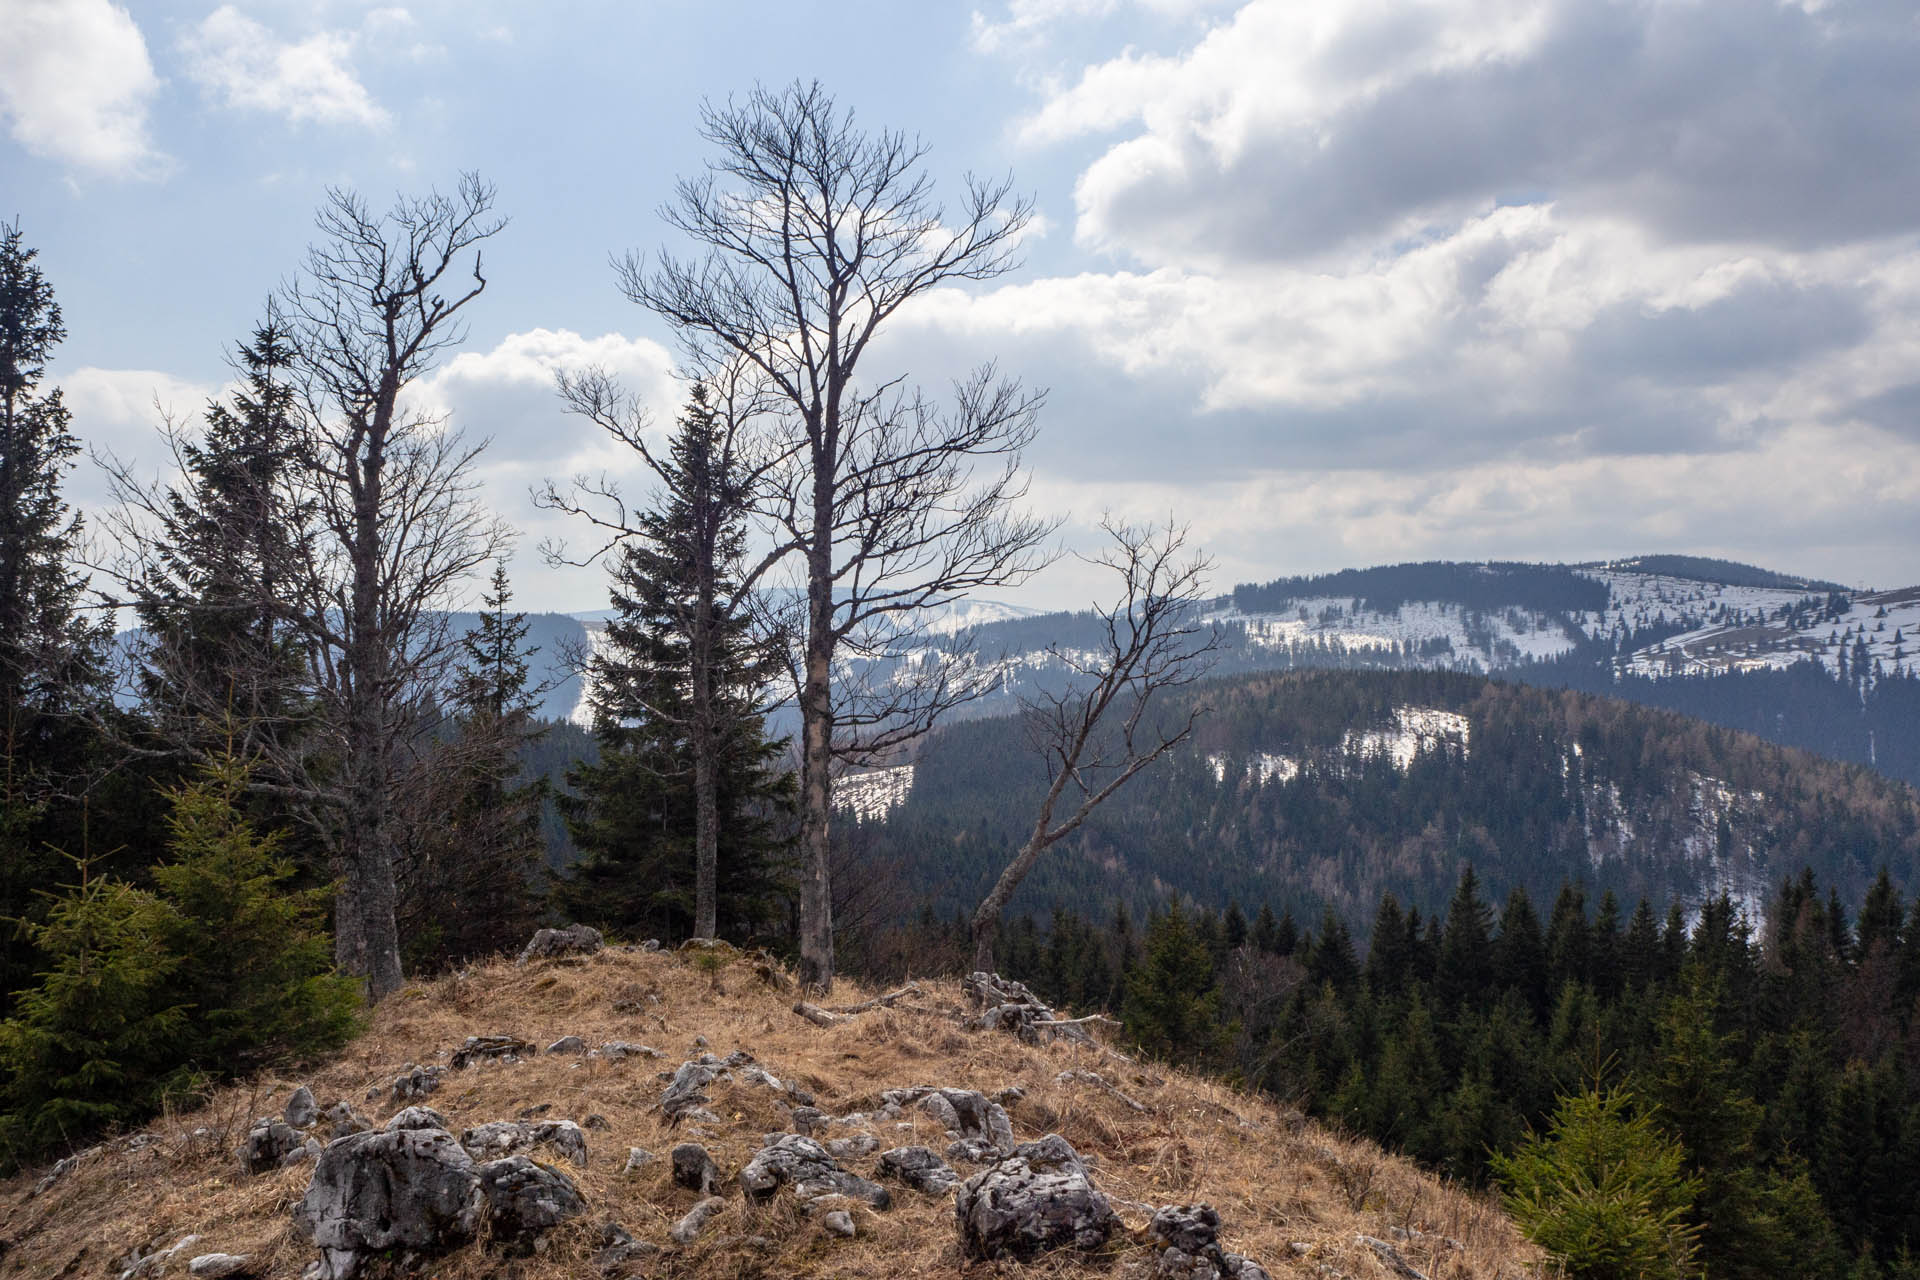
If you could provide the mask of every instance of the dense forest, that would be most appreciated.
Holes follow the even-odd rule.
[[[1173,898],[1142,917],[1123,907],[1103,918],[1059,908],[1043,923],[1022,915],[1002,930],[995,949],[1001,968],[1078,1011],[1105,1009],[1125,1021],[1128,1035],[1166,1058],[1221,1071],[1465,1180],[1513,1182],[1515,1153],[1539,1152],[1545,1131],[1591,1109],[1619,1108],[1616,1128],[1599,1131],[1618,1153],[1630,1122],[1676,1148],[1681,1172],[1669,1185],[1707,1276],[1919,1275],[1920,1214],[1911,1193],[1920,1171],[1920,914],[1882,874],[1850,903],[1807,871],[1787,878],[1765,902],[1767,926],[1756,934],[1724,896],[1693,912],[1567,882],[1545,899],[1515,887],[1498,907],[1469,864],[1441,910],[1425,912],[1386,892],[1361,932],[1330,910],[1307,920],[1233,903],[1218,911]],[[917,969],[955,963],[966,954],[965,927],[927,914],[889,939],[890,964]],[[1601,1188],[1589,1187],[1588,1220],[1609,1223],[1595,1252],[1622,1247],[1620,1219],[1607,1219]],[[1619,1272],[1598,1264],[1581,1274],[1687,1274],[1686,1269]]]
[[[1571,867],[1623,900],[1699,902],[1725,888],[1756,906],[1781,879],[1806,867],[1854,898],[1884,865],[1901,885],[1920,883],[1920,807],[1912,790],[1862,768],[1841,765],[1689,718],[1608,698],[1515,685],[1447,672],[1322,671],[1217,679],[1187,691],[1164,710],[1171,717],[1195,701],[1209,708],[1192,741],[1107,803],[1033,873],[1014,910],[1043,911],[1052,903],[1099,917],[1123,904],[1138,917],[1175,891],[1217,911],[1232,901],[1290,906],[1309,919],[1329,905],[1344,917],[1364,920],[1385,891],[1430,911],[1445,901],[1462,864],[1470,861],[1500,894],[1515,886],[1548,898]],[[902,878],[940,918],[972,905],[1024,834],[1044,779],[1015,719],[954,724],[924,745],[907,799],[877,823],[876,841],[899,858]],[[1409,708],[1447,714],[1460,733],[1408,737],[1397,716]]]

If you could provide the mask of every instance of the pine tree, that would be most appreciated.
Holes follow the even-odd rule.
[[[773,768],[785,744],[766,740],[759,702],[776,660],[770,643],[756,636],[734,581],[746,540],[736,466],[724,449],[722,423],[698,385],[666,457],[656,467],[666,489],[658,508],[641,516],[639,536],[622,545],[614,571],[614,616],[590,665],[590,700],[601,759],[568,776],[579,799],[563,804],[574,840],[585,856],[562,898],[577,916],[676,937],[725,930],[739,937],[767,928],[787,887],[789,841],[782,829],[793,800],[791,779]]]
[[[412,838],[396,870],[400,885],[399,913],[412,967],[440,968],[517,946],[533,931],[542,913],[543,808],[551,791],[544,777],[522,780],[524,750],[546,731],[533,723],[537,689],[529,688],[531,650],[524,645],[528,630],[525,613],[509,612],[512,593],[504,565],[496,564],[477,624],[464,634],[452,691],[453,713],[431,774],[435,781],[419,799]]]
[[[1149,923],[1142,959],[1128,975],[1123,1019],[1129,1034],[1141,1048],[1165,1060],[1198,1063],[1224,1048],[1228,1036],[1220,1021],[1222,999],[1210,953],[1176,899]]]
[[[110,626],[86,619],[81,609],[85,578],[73,569],[82,524],[60,494],[61,481],[79,450],[59,388],[40,391],[47,361],[65,333],[60,310],[17,225],[0,224],[0,922],[40,920],[61,868],[48,849],[78,837],[70,820],[82,810],[71,801],[91,763],[97,737],[87,713],[107,714],[105,654]],[[0,1014],[15,991],[25,987],[38,964],[30,931],[0,923]]]

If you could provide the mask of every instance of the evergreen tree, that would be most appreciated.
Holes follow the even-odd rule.
[[[561,897],[575,916],[679,938],[717,928],[744,937],[770,925],[788,885],[790,841],[783,829],[793,796],[791,779],[773,768],[785,744],[766,740],[759,702],[777,657],[768,642],[755,636],[735,580],[746,539],[737,464],[723,446],[723,424],[698,385],[665,457],[655,467],[665,486],[659,509],[642,515],[638,536],[623,544],[614,571],[614,616],[590,665],[590,700],[601,759],[568,775],[579,799],[563,803],[572,836],[585,857]]]
[[[1495,1154],[1491,1165],[1503,1188],[1503,1203],[1529,1238],[1554,1255],[1572,1280],[1659,1280],[1697,1276],[1695,1235],[1687,1220],[1696,1188],[1684,1172],[1684,1149],[1658,1129],[1651,1116],[1625,1090],[1596,1088],[1562,1098],[1545,1133],[1532,1133],[1510,1154]]]
[[[1477,878],[1470,863],[1463,870],[1446,915],[1435,982],[1437,995],[1442,1009],[1452,1009],[1483,994],[1492,984],[1491,909],[1480,896]]]
[[[0,224],[0,1014],[15,991],[26,986],[38,964],[32,939],[39,934],[9,922],[40,920],[61,868],[50,847],[80,843],[71,819],[81,811],[72,801],[91,762],[96,736],[85,712],[107,713],[105,650],[111,627],[85,618],[80,607],[86,579],[73,568],[82,525],[60,493],[61,482],[79,448],[59,389],[40,390],[47,362],[65,333],[60,310],[17,225]]]
[[[496,564],[477,625],[462,635],[448,739],[437,748],[436,784],[426,788],[412,826],[414,834],[396,870],[400,891],[399,911],[411,966],[440,967],[519,946],[534,929],[542,913],[543,810],[550,791],[545,777],[522,780],[524,750],[546,732],[533,721],[538,689],[530,688],[526,614],[508,610],[513,595],[504,565]]]
[[[1176,899],[1149,923],[1142,958],[1128,976],[1123,1018],[1129,1034],[1142,1049],[1161,1058],[1177,1062],[1202,1062],[1225,1047],[1227,1036],[1220,1019],[1222,1000],[1210,954]]]

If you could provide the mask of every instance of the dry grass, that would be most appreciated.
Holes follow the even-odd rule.
[[[1207,1200],[1223,1215],[1223,1245],[1256,1258],[1275,1276],[1384,1277],[1391,1273],[1355,1236],[1394,1238],[1409,1262],[1435,1280],[1536,1274],[1539,1257],[1486,1197],[1443,1183],[1368,1143],[1335,1136],[1282,1107],[1185,1074],[1143,1068],[1099,1047],[1026,1046],[1003,1034],[962,1030],[958,986],[925,982],[923,999],[820,1029],[789,1012],[792,996],[770,990],[745,962],[709,975],[675,955],[610,950],[583,962],[493,966],[405,989],[379,1008],[366,1035],[308,1074],[226,1088],[195,1112],[169,1116],[147,1130],[161,1140],[135,1151],[111,1143],[33,1198],[41,1170],[0,1185],[0,1275],[26,1277],[117,1276],[116,1261],[196,1232],[204,1239],[189,1252],[252,1253],[271,1277],[295,1278],[315,1254],[292,1230],[288,1211],[306,1189],[310,1165],[245,1179],[232,1156],[251,1117],[277,1111],[296,1084],[307,1082],[323,1106],[343,1097],[376,1123],[395,1111],[385,1087],[408,1063],[442,1062],[467,1035],[506,1031],[542,1045],[568,1034],[653,1045],[667,1057],[609,1062],[558,1056],[450,1072],[429,1102],[458,1129],[550,1104],[542,1119],[605,1117],[611,1128],[587,1131],[593,1159],[576,1177],[591,1206],[588,1217],[552,1234],[542,1255],[514,1261],[476,1247],[427,1264],[427,1274],[457,1280],[488,1275],[536,1280],[592,1275],[600,1224],[617,1220],[637,1237],[667,1246],[649,1274],[661,1277],[1123,1276],[1151,1256],[1142,1231],[1152,1205]],[[667,1245],[667,1229],[698,1197],[671,1185],[665,1152],[692,1134],[730,1176],[752,1156],[762,1134],[786,1128],[785,1110],[765,1087],[722,1083],[710,1092],[722,1125],[668,1130],[656,1105],[664,1085],[658,1074],[699,1053],[698,1036],[718,1055],[746,1048],[775,1076],[800,1082],[830,1115],[878,1107],[883,1089],[921,1084],[1027,1092],[1008,1109],[1022,1140],[1054,1131],[1097,1160],[1094,1177],[1133,1231],[1096,1256],[1054,1255],[1029,1265],[964,1262],[949,1200],[898,1188],[890,1212],[857,1209],[858,1239],[832,1240],[782,1196],[759,1208],[737,1198],[692,1249]],[[915,1141],[943,1150],[947,1139],[928,1118],[876,1131],[882,1149]],[[1148,1108],[1143,1115],[1091,1084],[1054,1082],[1068,1068],[1095,1069]],[[663,1158],[635,1175],[623,1173],[628,1146],[643,1146]],[[849,1004],[872,994],[846,983],[834,999]],[[873,1156],[848,1165],[870,1174]]]

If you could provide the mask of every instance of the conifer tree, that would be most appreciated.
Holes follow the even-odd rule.
[[[1145,1050],[1169,1061],[1200,1062],[1223,1047],[1227,1037],[1220,1023],[1221,999],[1211,955],[1176,898],[1163,913],[1150,920],[1141,960],[1128,975],[1123,1019],[1130,1035]]]
[[[579,798],[564,805],[574,840],[586,855],[563,897],[576,915],[677,936],[715,936],[722,924],[737,934],[753,933],[769,924],[789,871],[782,815],[791,808],[792,782],[773,768],[784,744],[766,739],[760,699],[774,672],[775,650],[754,628],[734,581],[745,547],[744,509],[737,466],[723,446],[724,423],[698,384],[665,456],[654,466],[664,485],[661,501],[620,549],[613,573],[614,616],[590,665],[590,700],[601,759],[568,775]]]
[[[106,711],[105,652],[110,626],[87,619],[82,612],[83,577],[73,566],[83,528],[59,490],[79,448],[59,389],[41,390],[46,365],[65,334],[61,311],[17,224],[0,224],[0,921],[38,920],[61,869],[49,846],[78,835],[65,820],[81,808],[71,801],[89,764],[97,737],[88,714]],[[0,1012],[36,969],[32,933],[0,924]]]
[[[533,931],[544,909],[542,811],[550,792],[545,777],[523,780],[523,751],[546,732],[533,721],[538,689],[530,687],[530,658],[538,651],[525,645],[528,628],[525,613],[508,611],[513,595],[504,564],[496,564],[477,624],[463,634],[451,694],[454,707],[432,782],[416,800],[409,839],[396,870],[408,960],[415,966],[441,967],[516,947]]]

